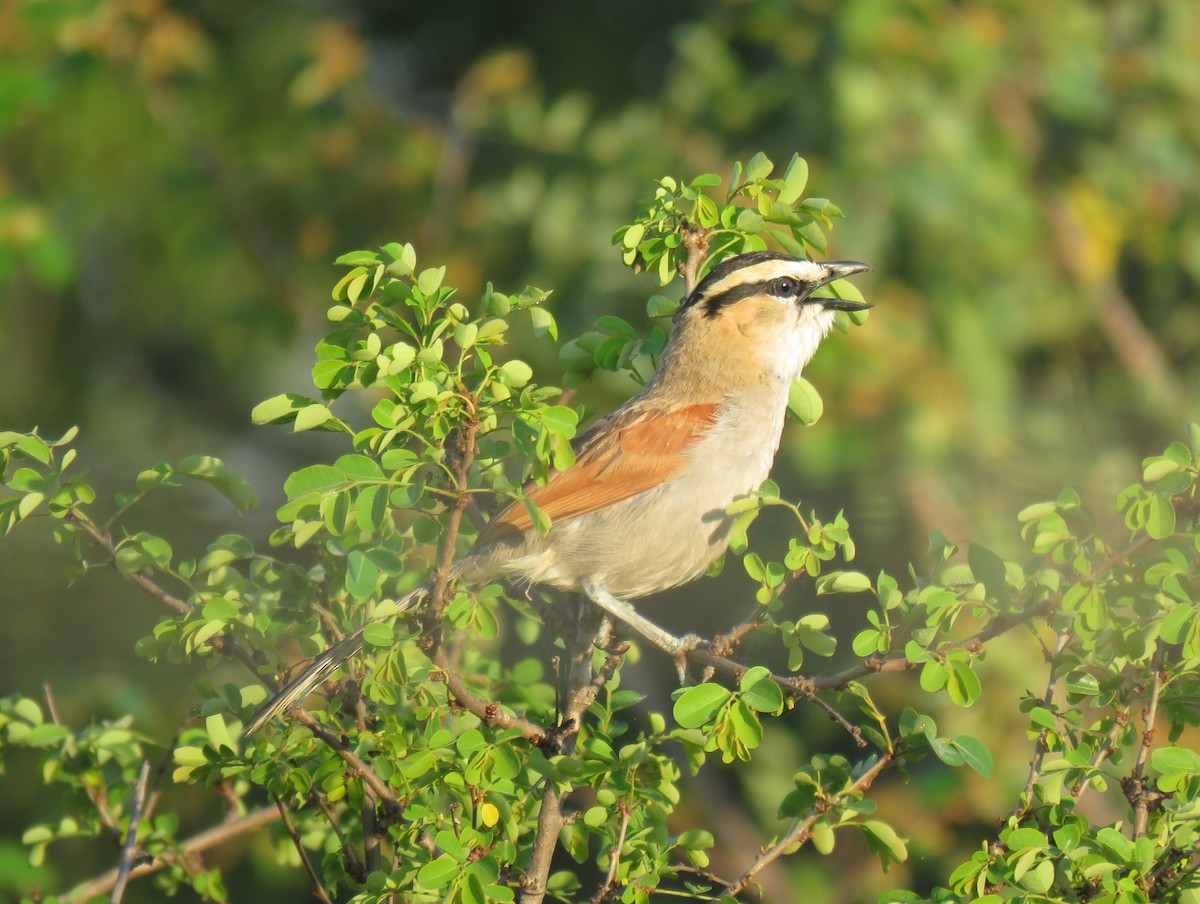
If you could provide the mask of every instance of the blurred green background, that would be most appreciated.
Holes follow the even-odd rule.
[[[661,175],[728,174],[731,163],[761,149],[782,166],[795,150],[811,163],[810,193],[831,198],[848,214],[832,234],[831,256],[871,261],[876,272],[855,281],[878,307],[865,327],[826,342],[807,374],[826,399],[821,422],[787,431],[777,471],[787,491],[829,517],[844,507],[860,544],[859,568],[899,572],[922,555],[929,530],[1019,554],[1015,511],[1070,484],[1110,516],[1100,527],[1119,536],[1112,496],[1196,414],[1200,364],[1200,7],[1192,0],[1059,0],[1055,3],[906,0],[525,2],[169,2],[165,0],[7,0],[0,20],[0,427],[57,433],[80,424],[83,461],[111,496],[152,463],[198,451],[220,456],[251,479],[264,503],[247,521],[202,491],[172,493],[141,516],[186,553],[227,529],[265,538],[287,472],[330,452],[319,439],[250,426],[250,407],[279,391],[304,391],[339,252],[412,240],[424,265],[448,264],[447,281],[473,300],[488,279],[504,290],[547,287],[565,339],[612,312],[641,324],[654,279],[626,272],[610,239]],[[0,546],[0,693],[51,691],[69,722],[133,714],[165,743],[188,711],[187,670],[138,661],[131,647],[160,614],[135,588],[97,572],[66,588],[67,555],[29,524]],[[883,787],[877,798],[904,835],[921,839],[909,864],[887,876],[850,845],[826,859],[799,860],[767,879],[773,901],[801,881],[812,900],[872,900],[880,888],[944,881],[943,866],[976,846],[1023,782],[1028,743],[1008,714],[1041,663],[1033,643],[1017,638],[991,655],[986,668],[1012,691],[938,718],[987,739],[1000,764],[992,783],[941,768]],[[745,773],[701,790],[685,817],[718,829],[718,844],[752,854],[799,757],[837,738],[819,717]],[[20,827],[56,815],[54,796],[38,790],[33,762],[12,761],[0,786],[0,877],[21,874]],[[672,598],[705,600],[713,629],[743,610],[738,574],[674,593]],[[234,875],[234,900],[291,900],[304,893],[259,864]],[[117,852],[80,852],[26,879],[56,888],[112,865]],[[605,409],[630,392],[615,380],[586,389],[583,398]],[[529,350],[543,383],[559,380],[558,362]],[[910,686],[892,677],[878,692],[898,709]],[[666,603],[655,611],[668,626],[689,624]],[[154,900],[152,889],[134,889],[127,900]],[[796,606],[823,605],[800,591]]]

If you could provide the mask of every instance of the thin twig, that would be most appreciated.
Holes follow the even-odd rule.
[[[806,843],[811,836],[813,827],[825,812],[838,806],[847,798],[867,790],[881,773],[896,760],[895,750],[888,752],[869,768],[846,790],[830,799],[818,801],[803,818],[796,823],[790,831],[761,854],[741,876],[727,887],[726,894],[736,895],[745,889],[756,875],[792,848]]]
[[[309,729],[351,767],[367,786],[385,806],[393,817],[399,817],[403,810],[403,806],[386,782],[384,782],[369,764],[348,747],[347,743],[324,726],[305,710],[295,709],[293,713],[294,718]]]
[[[282,800],[275,794],[271,794],[274,800],[285,829],[292,840],[304,868],[313,884],[314,896],[325,904],[332,904],[332,903],[303,846],[300,835],[294,827]]]
[[[84,790],[95,809],[103,825],[112,835],[114,840],[120,844],[123,837],[123,833],[117,820],[108,807],[107,790],[104,786],[97,787],[90,783],[84,783]],[[48,683],[43,683],[43,689],[44,697],[49,715],[53,724],[62,726],[59,715],[56,701],[52,686]],[[69,737],[65,743],[73,750],[73,740]]]
[[[194,610],[190,604],[167,591],[154,581],[142,574],[136,572],[123,575],[136,583],[149,593],[183,616],[190,613]],[[111,535],[96,524],[81,512],[73,509],[66,514],[66,519],[79,526],[115,561],[117,549]]]
[[[137,778],[131,790],[132,796],[129,825],[119,862],[117,875],[110,899],[110,904],[119,904],[123,897],[135,856],[137,835],[143,809],[150,770],[149,759],[144,759]]]
[[[443,650],[439,648],[433,658],[433,662],[441,671],[441,677],[457,704],[478,717],[485,725],[502,729],[518,729],[525,739],[536,745],[543,744],[549,733],[545,727],[537,724],[526,718],[510,713],[499,706],[496,702],[483,699],[472,692],[461,675],[448,667],[447,658]]]
[[[1164,673],[1160,663],[1155,671],[1149,699],[1143,711],[1143,730],[1141,740],[1129,782],[1130,787],[1126,789],[1134,811],[1133,836],[1135,840],[1145,834],[1147,828],[1150,802],[1153,795],[1147,792],[1144,779],[1145,766],[1154,740],[1158,704],[1163,685]]]
[[[1021,799],[1022,802],[1016,812],[1017,816],[1023,815],[1031,807],[1033,791],[1041,772],[1041,767],[1048,749],[1047,740],[1049,729],[1043,728],[1038,735]],[[1065,648],[1071,636],[1070,631],[1064,630],[1058,634],[1053,653],[1044,648],[1048,669],[1047,682],[1041,703],[1042,708],[1049,711],[1053,701],[1056,680],[1054,676],[1054,664]]]
[[[132,867],[127,878],[132,879],[156,872],[245,834],[252,832],[280,818],[274,807],[265,807],[233,820],[223,822],[188,839],[175,851],[168,851],[156,857],[153,861]],[[73,889],[62,899],[70,904],[82,904],[113,889],[118,877],[118,869],[115,868]]]
[[[616,844],[609,850],[609,866],[605,880],[591,899],[591,904],[602,904],[612,890],[616,881],[619,864],[631,818],[631,811],[628,804],[623,800],[619,804],[622,819]]]

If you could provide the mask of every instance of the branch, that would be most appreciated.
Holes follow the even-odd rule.
[[[699,268],[708,252],[710,241],[709,231],[702,227],[693,227],[685,226],[681,244],[687,250],[688,255],[683,267],[683,272],[685,287],[685,295],[690,295],[697,285]]]
[[[313,884],[314,896],[324,904],[332,904],[332,903],[304,848],[299,834],[294,827],[286,809],[278,795],[272,794],[273,798],[285,828],[292,840],[304,868]]]
[[[107,803],[107,787],[97,787],[91,783],[84,783],[84,789],[87,796],[96,810],[102,824],[112,834],[114,842],[121,843],[122,833],[119,824],[109,809]],[[43,683],[43,690],[48,712],[53,724],[62,725],[58,712],[56,700],[50,683]]]
[[[279,818],[278,810],[270,807],[265,807],[235,819],[224,822],[194,836],[183,843],[177,850],[165,852],[148,863],[138,865],[129,870],[128,878],[132,879],[157,872],[186,860],[195,855],[267,825]],[[82,904],[113,889],[117,882],[119,870],[115,868],[73,889],[62,899],[69,904]]]
[[[132,790],[132,801],[129,825],[119,862],[117,874],[109,904],[118,904],[123,897],[134,859],[138,829],[143,810],[150,771],[150,764],[148,759],[143,762]]]
[[[1149,699],[1143,711],[1143,732],[1132,772],[1125,790],[1134,810],[1133,837],[1134,841],[1146,833],[1150,803],[1153,795],[1147,793],[1144,780],[1144,770],[1154,739],[1158,704],[1163,685],[1164,672],[1160,664],[1155,673]]]
[[[866,791],[880,774],[896,760],[896,750],[891,750],[868,769],[843,792],[830,799],[817,801],[809,811],[791,830],[757,858],[745,872],[726,889],[727,894],[736,895],[745,889],[756,875],[792,848],[806,843],[811,836],[813,827],[825,812],[840,805],[848,797]]]
[[[574,630],[565,636],[567,658],[566,681],[567,686],[566,703],[552,739],[562,753],[569,754],[573,751],[585,712],[595,699],[601,686],[593,677],[591,665],[593,639],[599,631],[603,632],[607,618],[598,615],[599,610],[587,602],[579,595],[573,595],[572,599],[575,616]],[[529,865],[521,881],[520,904],[541,904],[547,891],[547,881],[561,830],[566,823],[563,811],[563,801],[572,789],[568,784],[561,790],[556,782],[547,777],[538,818],[538,823]]]
[[[454,699],[462,708],[475,715],[486,725],[502,729],[516,729],[520,731],[524,739],[538,746],[544,744],[549,734],[546,728],[527,719],[504,710],[496,702],[487,700],[476,695],[471,691],[461,675],[449,668],[447,658],[443,650],[439,648],[433,658],[433,662],[441,671],[441,677]]]
[[[168,592],[154,581],[142,574],[136,572],[123,575],[136,583],[149,593],[182,615],[190,614],[193,610],[191,604]],[[110,534],[97,525],[81,512],[72,508],[66,515],[66,519],[79,526],[108,554],[114,563],[117,549]]]
[[[292,711],[295,719],[308,728],[350,766],[388,810],[391,816],[398,818],[403,811],[403,806],[387,784],[379,776],[368,763],[349,748],[345,740],[340,738],[324,726],[305,710],[295,709]]]
[[[624,846],[631,817],[631,810],[623,799],[619,804],[622,819],[616,844],[609,850],[609,866],[606,878],[595,894],[590,900],[591,904],[602,904],[614,886],[619,865],[620,857]]]
[[[1049,729],[1043,728],[1038,735],[1022,797],[1023,802],[1016,812],[1018,817],[1028,811],[1031,805],[1033,790],[1040,775],[1041,767],[1048,749],[1046,741]],[[1044,654],[1049,668],[1046,686],[1040,706],[1048,711],[1053,701],[1055,681],[1053,666],[1057,658],[1062,652],[1071,637],[1070,632],[1066,630],[1059,632],[1053,654],[1043,646]]]

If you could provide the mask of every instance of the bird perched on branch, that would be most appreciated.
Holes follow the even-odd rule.
[[[553,522],[548,534],[540,533],[525,506],[515,501],[492,519],[469,552],[452,566],[450,577],[470,583],[504,580],[546,585],[584,594],[597,606],[668,652],[679,655],[691,648],[638,614],[627,602],[694,580],[725,550],[732,518],[725,513],[732,500],[756,490],[768,476],[781,436],[790,387],[832,327],[836,311],[864,310],[866,303],[812,295],[815,290],[835,280],[870,269],[859,262],[817,262],[772,252],[753,252],[721,261],[693,290],[675,314],[675,328],[662,353],[659,368],[639,394],[575,438],[576,463],[525,494]],[[249,734],[299,701],[363,646],[362,628],[316,657],[245,726]],[[432,583],[427,581],[398,602],[403,611],[429,592]]]

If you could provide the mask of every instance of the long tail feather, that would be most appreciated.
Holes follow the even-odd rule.
[[[272,698],[244,727],[242,736],[249,736],[260,730],[270,721],[301,702],[343,664],[362,649],[366,625],[358,629],[311,660],[307,666]],[[398,600],[398,611],[402,612],[410,608],[432,589],[432,581],[426,581]]]

